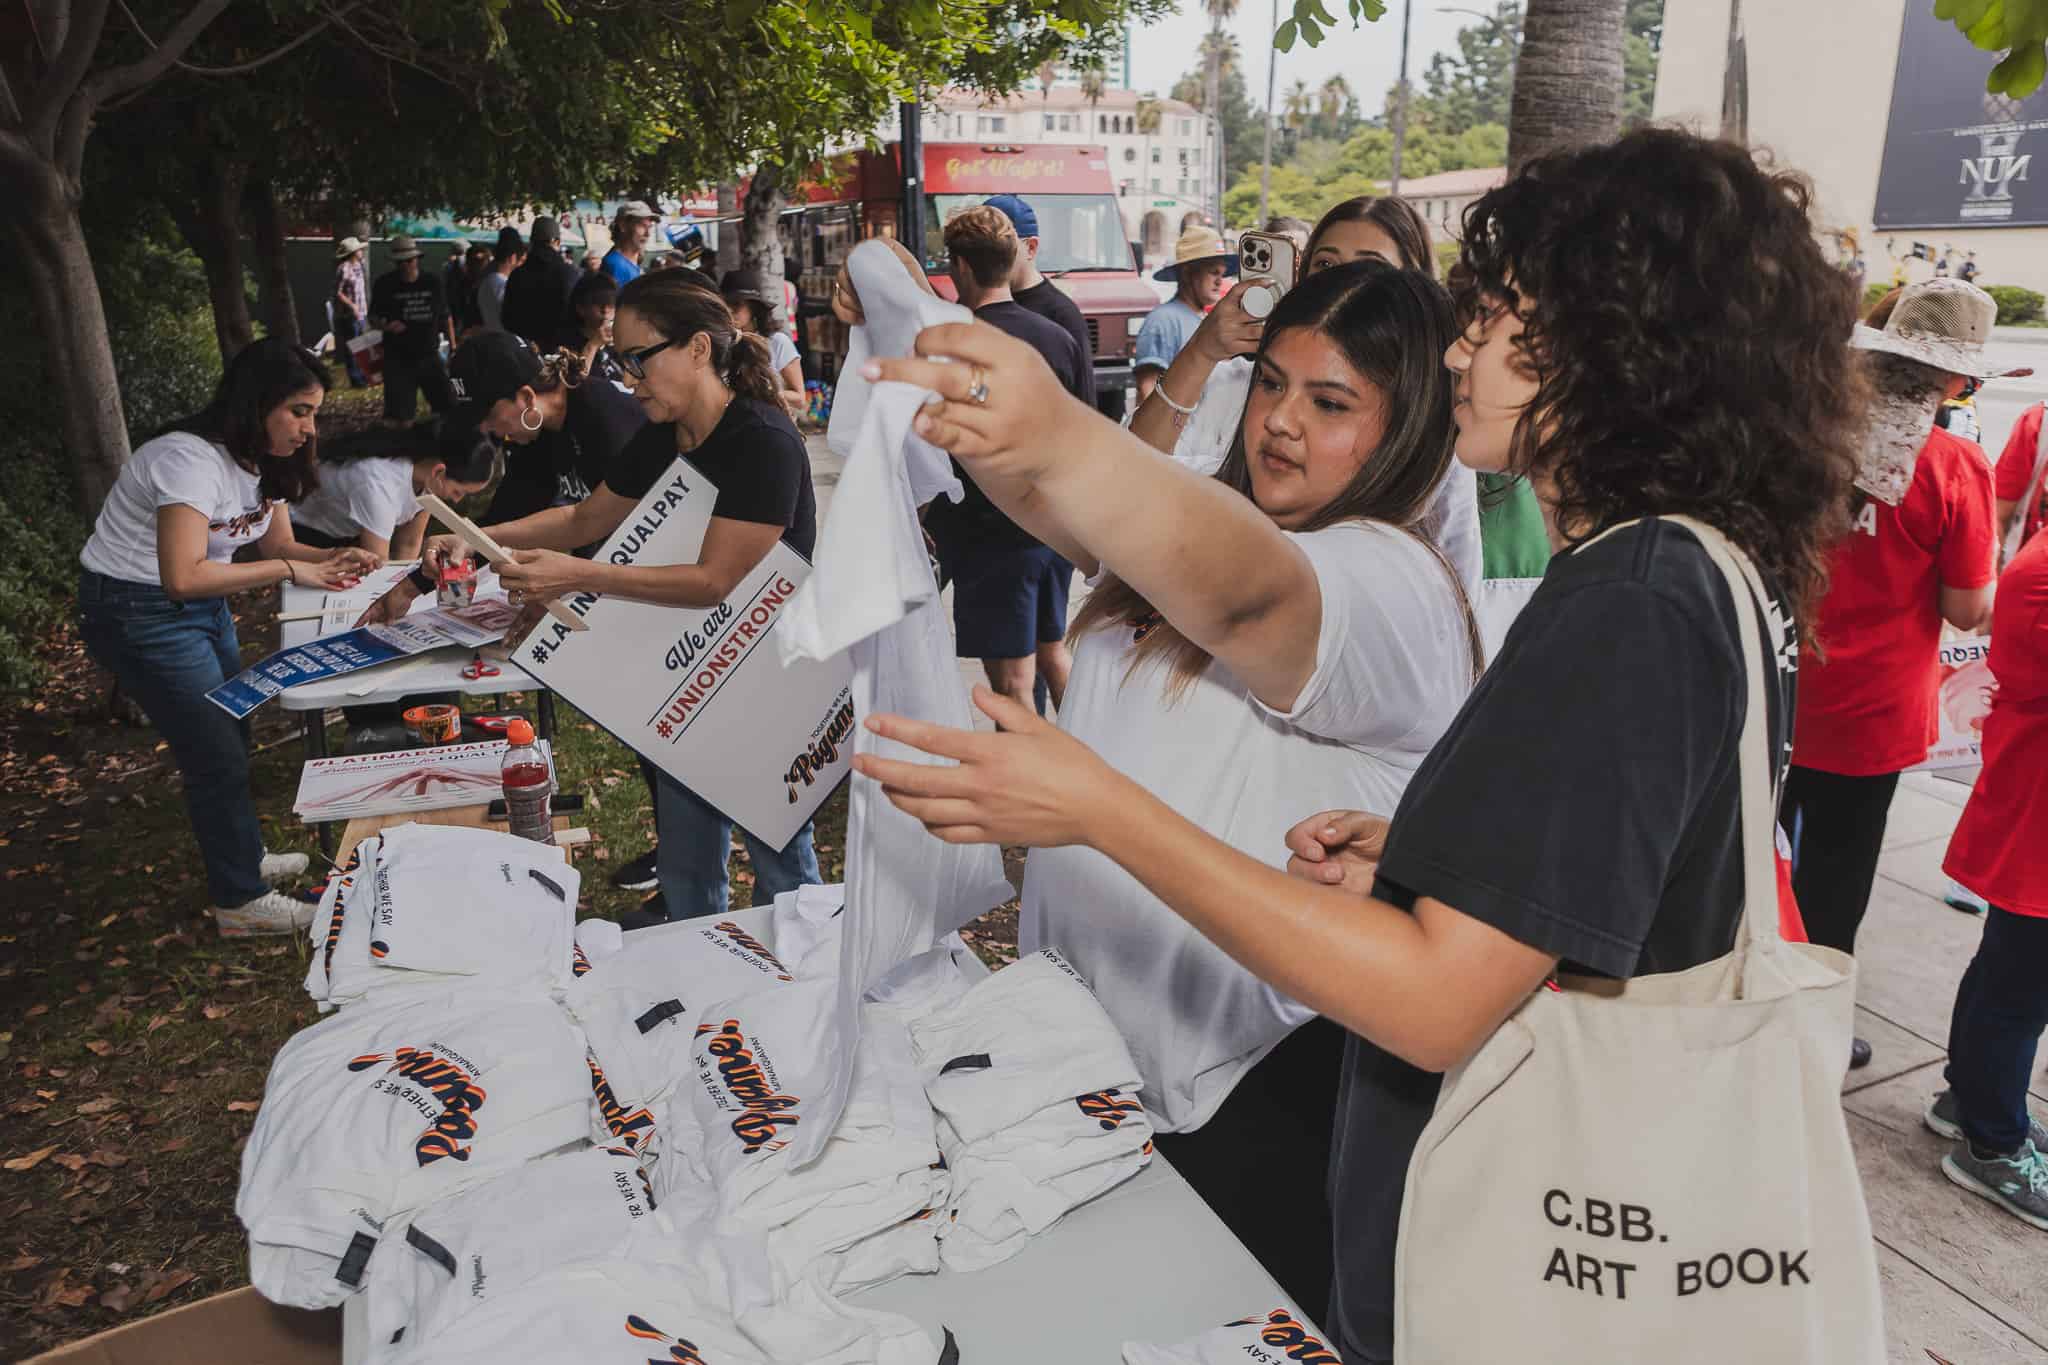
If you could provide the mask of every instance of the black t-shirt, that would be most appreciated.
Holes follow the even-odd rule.
[[[500,312],[501,325],[509,332],[528,340],[547,353],[570,343],[578,330],[568,299],[581,274],[579,267],[562,257],[552,245],[536,245],[523,263],[509,274]]]
[[[1574,553],[1560,554],[1451,727],[1418,769],[1393,816],[1374,894],[1403,907],[1430,896],[1562,960],[1562,970],[1624,978],[1687,969],[1730,952],[1744,897],[1736,752],[1747,703],[1747,670],[1727,583],[1692,533],[1668,522],[1650,522],[1622,529]],[[1435,1104],[1440,1079],[1352,1036],[1341,1081],[1330,1188],[1336,1230],[1333,1329],[1345,1359],[1391,1356],[1394,1247],[1408,1160]],[[1769,704],[1770,755],[1779,774],[1789,757],[1794,645],[1759,613],[1760,635],[1779,665]]]
[[[370,316],[380,323],[398,320],[406,325],[401,334],[384,329],[383,345],[386,352],[404,359],[417,360],[436,352],[449,313],[441,280],[423,271],[416,280],[407,283],[395,269],[377,278],[373,286],[370,301]]]
[[[933,502],[926,514],[926,525],[940,545],[943,559],[953,561],[971,558],[977,550],[1005,550],[1037,546],[1039,542],[996,507],[956,460],[952,465],[966,492],[958,505],[943,497]],[[1081,398],[1085,382],[1093,390],[1086,353],[1063,328],[1014,302],[1005,300],[975,309],[976,320],[986,322],[1037,349],[1069,392]]]
[[[1023,290],[1013,291],[1013,300],[1023,308],[1058,325],[1074,338],[1083,361],[1081,377],[1083,386],[1077,395],[1092,406],[1095,400],[1094,370],[1092,360],[1092,346],[1085,319],[1074,300],[1049,279],[1042,279],[1039,283]]]
[[[718,489],[713,516],[783,527],[782,540],[808,559],[813,552],[816,536],[816,507],[809,458],[804,442],[780,405],[735,395],[716,427],[697,448],[681,455]],[[605,478],[613,493],[636,500],[644,496],[678,455],[674,424],[649,424],[630,441]]]
[[[593,375],[569,391],[566,418],[561,431],[541,430],[529,444],[509,444],[505,472],[486,515],[486,525],[515,520],[549,507],[580,503],[605,479],[633,436],[648,424],[640,403],[610,382]]]

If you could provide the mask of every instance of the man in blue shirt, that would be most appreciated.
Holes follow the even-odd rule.
[[[660,215],[644,201],[628,201],[619,208],[612,225],[613,247],[602,259],[600,268],[622,287],[643,272],[643,253],[652,225]]]
[[[1147,399],[1160,378],[1198,328],[1207,310],[1218,302],[1228,289],[1227,279],[1237,271],[1238,257],[1228,252],[1218,231],[1198,224],[1187,229],[1176,244],[1174,261],[1155,272],[1155,279],[1177,283],[1176,295],[1147,316],[1137,337],[1134,356],[1134,372],[1140,403]]]

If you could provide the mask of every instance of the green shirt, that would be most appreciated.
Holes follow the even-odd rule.
[[[1553,554],[1538,501],[1527,481],[1514,475],[1483,473],[1477,475],[1480,497],[1480,524],[1484,579],[1541,578]]]

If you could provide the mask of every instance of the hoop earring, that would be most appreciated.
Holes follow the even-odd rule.
[[[522,429],[531,432],[540,430],[543,424],[536,407],[522,408],[520,419]],[[533,418],[531,422],[527,420],[529,416]]]

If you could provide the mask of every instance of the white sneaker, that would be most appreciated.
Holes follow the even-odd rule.
[[[310,925],[317,905],[285,893],[271,891],[243,905],[232,908],[216,908],[212,911],[221,935],[228,938],[258,935],[303,932]]]
[[[295,852],[280,853],[264,852],[260,863],[259,874],[266,883],[274,885],[278,882],[304,875],[308,869],[310,862],[308,854]]]

